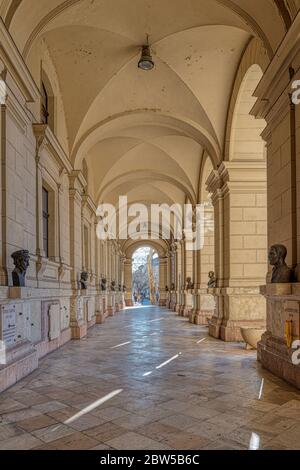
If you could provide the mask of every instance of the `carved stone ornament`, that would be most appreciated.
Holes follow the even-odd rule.
[[[209,280],[208,281],[208,288],[216,288],[217,282],[217,278],[216,280],[215,273],[212,271],[210,271],[208,275]]]
[[[283,245],[277,244],[270,247],[269,253],[269,260],[270,264],[273,268],[272,274],[271,283],[289,283],[293,282],[294,278],[292,269],[288,267],[285,261],[287,254],[287,248]]]
[[[25,283],[26,273],[29,266],[30,257],[29,254],[28,250],[20,250],[14,253],[10,256],[12,257],[14,262],[15,268],[12,273],[13,286],[18,287],[25,287]]]
[[[114,292],[116,287],[116,285],[115,281],[112,281],[111,284],[111,291]]]
[[[88,273],[84,271],[84,272],[81,273],[80,283],[81,289],[82,289],[86,290],[88,287],[88,277],[89,277]]]

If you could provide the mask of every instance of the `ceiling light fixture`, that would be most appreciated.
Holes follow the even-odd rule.
[[[138,63],[138,67],[146,71],[151,70],[154,68],[154,64],[151,53],[150,47],[148,41],[148,35],[147,38],[147,45],[142,46],[141,58],[140,59]]]

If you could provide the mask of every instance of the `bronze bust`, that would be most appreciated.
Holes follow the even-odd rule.
[[[271,283],[289,283],[293,282],[293,271],[287,265],[285,261],[287,254],[287,250],[285,246],[280,244],[276,244],[271,247],[269,251],[269,261],[273,268],[272,274]]]
[[[187,277],[186,284],[186,290],[190,290],[194,289],[194,283],[192,281],[191,277]]]
[[[10,256],[12,257],[14,262],[15,268],[12,273],[13,286],[18,287],[25,287],[25,279],[27,270],[29,266],[29,262],[30,258],[28,250],[20,250],[14,253]]]
[[[80,282],[81,289],[86,290],[88,287],[88,273],[84,271],[84,272],[81,273],[81,277]]]
[[[102,278],[101,281],[101,291],[104,291],[102,292],[106,291],[107,287],[107,280],[106,278]]]
[[[209,278],[208,283],[208,288],[216,288],[217,280],[215,276],[215,273],[212,271],[210,271],[208,275]]]

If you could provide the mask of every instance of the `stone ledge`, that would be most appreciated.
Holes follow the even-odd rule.
[[[41,358],[54,351],[62,346],[71,340],[71,328],[67,328],[61,332],[59,337],[51,341],[43,341],[35,345],[36,349],[37,349],[38,357]]]
[[[23,300],[34,299],[39,300],[37,299],[46,300],[47,298],[60,297],[68,297],[72,296],[72,290],[63,290],[56,288],[51,289],[45,288],[20,287],[10,287],[8,293],[8,300]]]

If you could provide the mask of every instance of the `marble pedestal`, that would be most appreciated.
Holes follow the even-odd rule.
[[[208,290],[214,297],[216,308],[213,316],[209,323],[209,335],[227,342],[242,342],[241,327],[265,328],[266,322],[266,303],[259,287],[228,287],[226,288],[217,288]]]
[[[215,313],[216,307],[216,303],[213,295],[210,293],[211,289],[203,288],[205,289],[199,289],[195,294],[195,307],[191,313],[190,311],[189,319],[190,323],[198,325],[208,325],[212,318]]]
[[[300,389],[300,365],[293,364],[292,357],[295,350],[289,347],[286,335],[286,322],[292,322],[292,342],[300,339],[300,284],[268,284],[262,291],[266,298],[267,302],[267,330],[262,339],[258,345],[258,359],[261,363],[263,367]]]

